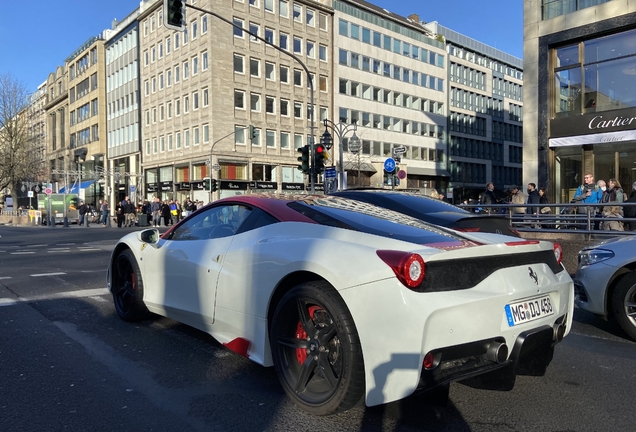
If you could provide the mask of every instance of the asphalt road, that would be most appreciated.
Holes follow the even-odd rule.
[[[450,402],[444,407],[433,406],[419,396],[379,407],[366,408],[361,406],[343,414],[327,417],[313,417],[298,410],[285,396],[272,369],[263,368],[223,348],[208,335],[167,319],[157,318],[137,324],[124,323],[117,316],[105,287],[105,271],[110,253],[118,237],[134,229],[91,227],[0,227],[0,431],[295,431],[299,430],[330,431],[633,431],[636,427],[633,390],[636,385],[636,343],[629,341],[618,329],[593,316],[577,310],[573,332],[556,348],[555,357],[545,377],[518,377],[516,387],[510,392],[483,391],[456,384],[451,385]]]

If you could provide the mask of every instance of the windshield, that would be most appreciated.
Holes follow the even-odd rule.
[[[461,237],[436,226],[397,212],[365,203],[333,196],[315,197],[289,203],[288,206],[309,218],[322,225],[333,226],[401,240],[419,244],[426,244],[455,241],[464,241]]]

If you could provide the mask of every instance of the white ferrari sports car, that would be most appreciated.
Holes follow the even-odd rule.
[[[479,388],[511,390],[517,375],[543,375],[552,358],[554,346],[570,331],[574,305],[573,282],[560,263],[561,247],[545,241],[527,241],[495,234],[457,232],[365,203],[335,196],[289,195],[245,195],[219,200],[193,213],[160,236],[155,228],[125,235],[117,244],[110,259],[107,280],[118,316],[127,321],[143,320],[152,312],[206,331],[229,349],[265,366],[274,366],[284,390],[295,403],[310,413],[324,415],[346,410],[363,400],[370,406],[391,402],[419,392],[431,391],[447,398],[449,383],[457,381]]]

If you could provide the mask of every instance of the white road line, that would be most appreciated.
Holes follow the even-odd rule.
[[[46,251],[49,253],[70,253],[70,250],[48,250],[50,251]]]
[[[57,248],[49,248],[49,250],[70,250],[70,248],[68,247],[61,247]]]
[[[38,244],[36,245],[30,245],[26,246],[26,248],[43,247],[49,246],[46,244]]]
[[[12,279],[12,277],[0,277],[0,280],[8,279]]]
[[[32,274],[29,276],[34,277],[53,276],[64,275],[68,274],[64,272],[56,272],[52,273],[36,274]]]
[[[76,244],[74,243],[63,243],[59,244],[56,244],[56,246],[71,246]]]
[[[12,255],[16,255],[29,254],[35,254],[35,252],[33,251],[27,251],[23,252],[11,252]]]
[[[79,250],[83,252],[86,251],[101,251],[101,249],[93,248],[83,248],[85,249],[81,249]]]
[[[91,289],[72,291],[57,293],[18,299],[0,298],[0,307],[15,305],[19,303],[38,301],[72,298],[81,298],[102,296],[111,294],[105,287],[100,289]]]

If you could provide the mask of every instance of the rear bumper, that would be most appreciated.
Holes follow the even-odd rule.
[[[543,326],[520,333],[511,349],[510,356],[503,362],[499,363],[488,357],[488,348],[493,344],[506,343],[501,337],[435,350],[440,360],[436,367],[429,370],[423,369],[416,392],[426,392],[439,386],[458,381],[474,388],[505,391],[513,389],[517,375],[543,376],[552,359],[555,345],[559,342],[554,328],[550,326]],[[556,320],[556,324],[565,324],[567,320],[565,315]]]

